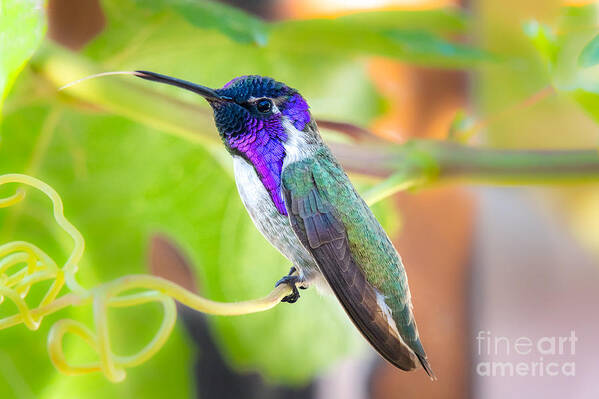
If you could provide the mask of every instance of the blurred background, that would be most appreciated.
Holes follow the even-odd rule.
[[[597,4],[591,1],[545,0],[267,0],[214,2],[185,0],[76,0],[22,1],[0,0],[0,65],[10,73],[10,55],[23,52],[27,65],[17,64],[0,87],[5,95],[0,126],[0,173],[26,173],[45,180],[63,196],[67,217],[84,233],[87,249],[78,277],[87,288],[129,273],[150,273],[166,277],[215,300],[232,301],[263,296],[290,266],[256,231],[237,196],[228,155],[219,144],[207,106],[191,93],[117,77],[106,77],[57,92],[61,85],[99,71],[147,69],[218,88],[238,75],[264,74],[285,82],[305,95],[316,118],[369,128],[386,145],[400,145],[411,139],[453,140],[468,145],[507,149],[590,149],[599,147],[599,66],[577,61],[581,52],[599,58],[599,48],[587,45],[599,32]],[[400,372],[375,355],[351,324],[335,300],[308,289],[296,305],[283,304],[266,313],[238,317],[207,317],[181,306],[179,323],[165,347],[147,363],[129,370],[126,381],[113,385],[100,374],[66,377],[51,366],[45,343],[51,323],[68,316],[92,324],[90,307],[69,309],[47,318],[37,332],[18,326],[0,332],[0,397],[5,398],[374,398],[599,398],[599,293],[599,185],[596,178],[574,184],[499,187],[491,184],[439,184],[390,196],[373,207],[402,256],[407,269],[421,337],[439,381],[431,382],[423,371]],[[71,244],[54,223],[48,201],[32,192],[24,204],[0,211],[0,242],[28,239],[62,262],[69,253]],[[144,346],[160,323],[160,309],[149,304],[111,314],[111,331],[116,353],[132,353]],[[504,375],[492,371],[492,362],[559,364],[558,375]],[[519,338],[546,342],[573,335],[578,339],[562,351],[532,349],[523,355],[514,345]],[[377,173],[364,165],[349,175],[362,192],[377,183]],[[325,139],[333,145],[361,146],[345,129],[324,130]],[[91,356],[80,341],[66,338],[65,353],[78,361]]]

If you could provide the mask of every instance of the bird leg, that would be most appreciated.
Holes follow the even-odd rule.
[[[287,284],[292,290],[291,294],[281,299],[281,302],[295,303],[300,297],[300,295],[298,290],[298,284],[303,283],[295,267],[291,267],[289,274],[280,279],[275,285],[275,288],[282,284]],[[301,284],[299,287],[301,289],[306,289],[307,287]]]

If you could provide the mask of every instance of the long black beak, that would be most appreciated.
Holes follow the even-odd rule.
[[[213,89],[187,81],[148,71],[135,71],[134,75],[147,80],[163,83],[179,87],[196,93],[211,101],[230,101],[231,97],[222,96],[215,92]]]

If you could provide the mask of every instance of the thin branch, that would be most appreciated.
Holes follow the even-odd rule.
[[[580,150],[502,150],[470,147],[447,141],[421,140],[414,140],[401,145],[387,146],[356,147],[344,144],[332,144],[333,152],[345,167],[356,172],[385,178],[397,173],[402,173],[415,178],[422,178],[422,184],[448,179],[474,183],[520,185],[525,184],[551,184],[571,182],[576,183],[599,182],[599,153],[596,149]]]

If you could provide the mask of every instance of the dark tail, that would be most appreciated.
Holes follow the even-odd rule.
[[[429,376],[431,380],[435,381],[437,378],[432,368],[428,362],[426,355],[421,355],[417,353],[416,354],[423,368]]]

